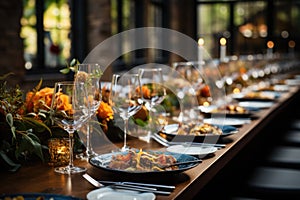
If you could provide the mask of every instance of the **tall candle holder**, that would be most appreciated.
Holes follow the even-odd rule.
[[[268,41],[267,44],[267,57],[268,59],[272,59],[273,58],[273,54],[274,42],[272,41]]]
[[[220,62],[225,62],[226,52],[226,39],[225,38],[221,38],[220,41]]]
[[[203,63],[203,52],[204,54],[203,50],[204,40],[203,38],[199,38],[198,43],[198,59],[199,65],[202,65]]]

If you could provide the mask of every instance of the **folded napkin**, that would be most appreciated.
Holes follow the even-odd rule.
[[[222,130],[223,133],[230,133],[234,131],[235,131],[239,130],[235,127],[230,125],[215,125],[218,127]]]

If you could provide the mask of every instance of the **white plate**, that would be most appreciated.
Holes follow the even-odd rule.
[[[216,147],[206,147],[194,145],[188,146],[178,145],[174,145],[167,148],[167,151],[175,153],[179,153],[191,155],[204,156],[211,154],[217,151],[219,149]]]
[[[87,195],[87,199],[90,200],[118,200],[122,199],[131,200],[153,200],[156,198],[155,194],[151,193],[141,193],[133,191],[125,190],[114,190],[110,188],[102,188],[91,191]]]
[[[239,106],[243,107],[258,108],[262,108],[260,109],[266,108],[270,108],[273,104],[273,102],[268,102],[252,101],[245,101],[243,102],[239,102]]]
[[[209,124],[224,126],[238,126],[248,123],[250,123],[251,120],[247,118],[243,119],[227,118],[207,118],[202,120],[204,121],[202,122]]]

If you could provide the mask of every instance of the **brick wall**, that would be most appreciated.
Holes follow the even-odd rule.
[[[19,35],[21,26],[20,23],[20,19],[22,15],[22,1],[18,0],[2,0],[0,3],[0,76],[7,73],[12,72],[16,74],[9,79],[9,84],[12,85],[19,84],[22,80],[24,76],[25,72],[23,54],[23,42]]]

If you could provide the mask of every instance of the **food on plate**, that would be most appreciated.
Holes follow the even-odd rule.
[[[249,111],[243,107],[236,105],[232,104],[228,104],[227,106],[226,104],[226,110],[230,113],[242,113],[240,114],[246,113]]]
[[[177,160],[174,156],[161,153],[148,152],[141,150],[137,152],[137,151],[133,150],[129,150],[126,154],[121,154],[113,155],[111,160],[108,166],[109,168],[114,169],[128,171],[142,172],[153,171],[161,171],[174,170],[178,169],[178,166],[175,166],[165,167],[169,165],[176,163]]]
[[[228,114],[226,113],[233,114],[245,114],[249,112],[247,109],[238,105],[232,104],[226,104],[228,105],[221,106],[217,108],[217,107],[215,108],[210,110],[209,112],[212,113],[221,113]],[[205,112],[204,110],[203,112]]]
[[[268,94],[264,92],[256,92],[252,91],[254,92],[249,92],[245,94],[244,98],[251,98],[255,99],[253,98],[266,99],[273,99],[273,96]]]
[[[201,124],[198,124],[190,126],[188,125],[181,125],[178,130],[177,133],[179,135],[191,135],[198,136],[210,134],[216,135],[220,135],[222,134],[222,130],[219,127],[205,123]]]

